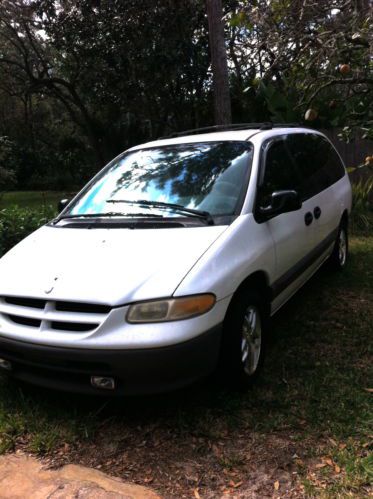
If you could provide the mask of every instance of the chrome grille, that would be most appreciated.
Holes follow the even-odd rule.
[[[0,298],[0,315],[6,320],[16,325],[33,329],[38,328],[44,332],[48,330],[52,331],[69,332],[87,332],[92,331],[98,327],[105,319],[112,308],[105,305],[75,302],[57,301],[52,301],[23,297],[18,297],[4,296]]]

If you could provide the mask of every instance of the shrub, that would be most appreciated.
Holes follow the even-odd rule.
[[[48,207],[36,209],[13,207],[0,210],[0,256],[6,252],[16,244],[32,232],[52,219],[55,215],[55,209],[49,205]]]
[[[352,202],[351,225],[353,232],[371,233],[373,229],[373,210],[371,202],[371,198],[373,190],[373,179],[369,177],[366,181],[362,180],[352,184]]]
[[[16,181],[17,160],[16,153],[16,149],[14,144],[8,137],[4,136],[0,136],[0,191],[7,190],[15,185]]]

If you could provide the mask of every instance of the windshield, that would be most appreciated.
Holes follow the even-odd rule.
[[[190,213],[199,210],[212,215],[233,215],[241,198],[242,191],[246,186],[252,159],[252,146],[244,141],[227,141],[174,145],[131,151],[126,153],[106,167],[82,193],[64,215],[78,216],[83,215],[89,216],[109,214],[128,216],[188,216],[188,213],[175,209],[175,205],[189,209]]]

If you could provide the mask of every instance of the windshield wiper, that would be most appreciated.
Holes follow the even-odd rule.
[[[205,219],[208,225],[214,225],[214,221],[210,213],[206,211],[199,210],[185,207],[182,205],[157,201],[141,200],[132,201],[128,200],[114,199],[105,201],[108,203],[119,203],[136,204],[145,206],[149,206],[159,208],[170,209],[176,212],[185,213],[190,214],[199,218]]]
[[[92,214],[94,213],[84,214],[73,214],[60,216],[55,219],[55,223],[57,223],[61,220],[67,219],[86,218],[93,218],[116,217],[141,217],[150,218],[148,217],[155,218],[165,218],[161,215],[156,214],[140,213],[133,213],[111,212],[101,213]]]

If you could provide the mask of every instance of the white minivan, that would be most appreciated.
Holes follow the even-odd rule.
[[[347,227],[351,204],[351,186],[341,159],[327,138],[318,131],[291,125],[254,124],[202,129],[133,147],[117,157],[95,176],[73,200],[68,203],[55,219],[26,238],[0,259],[0,368],[15,378],[46,387],[85,393],[141,394],[175,389],[213,372],[218,366],[236,386],[246,386],[255,378],[263,360],[267,320],[295,293],[327,259],[340,269],[345,265],[348,251]]]

